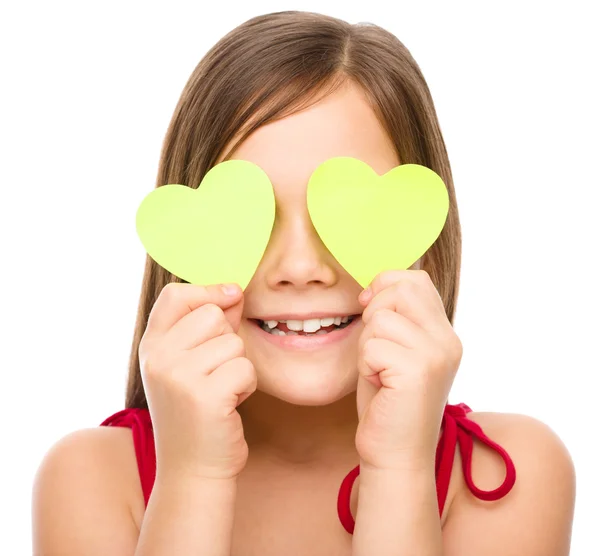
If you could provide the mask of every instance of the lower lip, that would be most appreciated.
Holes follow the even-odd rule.
[[[250,320],[251,328],[256,331],[269,342],[282,348],[306,350],[314,349],[333,344],[342,341],[352,334],[353,331],[361,320],[360,316],[356,316],[350,324],[344,328],[335,330],[326,334],[306,336],[304,335],[274,335],[267,332],[254,320]]]

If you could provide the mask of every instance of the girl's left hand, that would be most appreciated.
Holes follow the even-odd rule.
[[[430,466],[434,460],[444,410],[450,389],[462,356],[462,345],[447,317],[443,303],[427,272],[419,269],[381,272],[366,290],[358,299],[365,307],[362,317],[364,328],[359,341],[357,404],[359,420],[355,441],[362,467],[389,470]]]

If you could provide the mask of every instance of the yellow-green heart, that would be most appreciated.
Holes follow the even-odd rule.
[[[228,160],[215,166],[208,171],[197,189],[177,184],[170,184],[159,187],[146,196],[139,207],[136,216],[136,229],[147,253],[160,265],[173,274],[190,283],[202,285],[233,282],[245,289],[256,270],[267,246],[275,218],[275,202],[272,184],[264,171],[253,163],[241,160]]]
[[[403,164],[380,176],[366,163],[351,157],[336,157],[323,162],[312,174],[307,187],[307,203],[312,222],[322,241],[337,260],[345,269],[364,288],[381,272],[393,269],[406,270],[425,253],[441,233],[447,217],[449,205],[448,193],[442,178],[431,169],[417,164]]]

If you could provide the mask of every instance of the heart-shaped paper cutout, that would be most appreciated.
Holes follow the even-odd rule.
[[[145,197],[138,209],[136,217],[137,232],[147,252],[157,263],[176,276],[193,284],[204,285],[235,282],[245,289],[256,270],[267,246],[275,219],[275,199],[272,185],[267,175],[259,166],[245,160],[229,160],[216,165],[208,171],[197,189],[177,184],[171,184],[158,187]]]
[[[307,188],[307,203],[312,222],[323,242],[337,260],[357,281],[365,289],[380,272],[393,269],[406,270],[419,259],[437,239],[443,228],[448,214],[449,202],[448,192],[441,177],[431,169],[417,164],[399,165],[380,177],[366,162],[350,157],[336,157],[326,161],[316,168],[309,181]]]

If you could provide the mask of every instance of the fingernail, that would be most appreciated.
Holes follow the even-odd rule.
[[[222,290],[226,295],[233,296],[239,293],[240,289],[238,285],[236,284],[224,284],[220,286]]]

